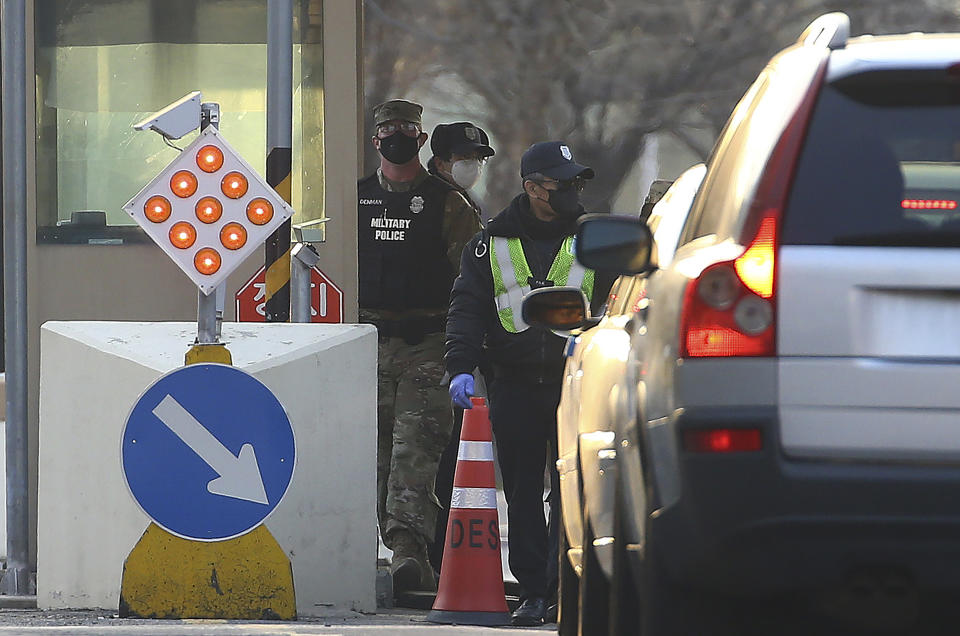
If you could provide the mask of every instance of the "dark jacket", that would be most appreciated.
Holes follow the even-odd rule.
[[[495,377],[540,384],[561,382],[564,363],[563,350],[565,339],[545,329],[533,327],[519,333],[509,333],[502,326],[497,316],[489,251],[489,236],[520,238],[534,280],[544,281],[552,263],[565,238],[574,233],[575,224],[571,222],[542,222],[532,214],[527,196],[522,193],[488,223],[486,230],[477,234],[464,248],[460,273],[453,285],[447,322],[445,363],[450,376],[472,372],[484,355],[492,365]],[[596,307],[603,304],[613,278],[598,275],[595,281],[592,306]]]

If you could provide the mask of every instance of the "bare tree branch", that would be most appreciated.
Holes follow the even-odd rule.
[[[401,95],[416,85],[432,82],[438,95],[449,95],[452,104],[463,101],[462,86],[468,87],[473,103],[483,103],[486,111],[466,116],[487,122],[498,155],[488,164],[488,199],[502,207],[518,189],[517,168],[521,153],[533,142],[563,137],[580,162],[594,167],[598,175],[589,189],[595,210],[605,210],[642,150],[645,138],[654,131],[669,134],[699,156],[704,158],[736,102],[775,52],[793,44],[807,23],[828,10],[848,11],[854,32],[880,33],[919,30],[955,30],[960,24],[956,0],[797,0],[787,3],[764,0],[554,0],[553,4],[537,0],[364,0],[368,11],[365,56],[368,100],[390,93]]]

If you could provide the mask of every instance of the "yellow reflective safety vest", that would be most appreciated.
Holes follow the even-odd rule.
[[[494,287],[495,302],[499,319],[504,329],[511,333],[518,333],[526,330],[529,326],[523,321],[521,307],[524,296],[530,292],[529,280],[532,276],[519,238],[491,237],[489,244],[489,255]],[[592,297],[594,282],[594,271],[585,268],[577,262],[573,252],[574,236],[568,236],[564,240],[551,266],[547,278],[557,286],[566,286],[579,287],[584,293],[589,301]]]

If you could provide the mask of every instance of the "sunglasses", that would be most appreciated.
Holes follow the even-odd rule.
[[[587,181],[583,178],[578,176],[569,179],[561,180],[550,179],[549,181],[545,181],[544,183],[556,183],[558,186],[558,190],[566,190],[574,188],[578,191],[583,191]]]
[[[412,122],[386,122],[377,126],[377,132],[378,136],[383,137],[390,136],[399,130],[403,133],[409,136],[416,136],[420,134],[421,130],[419,125]]]

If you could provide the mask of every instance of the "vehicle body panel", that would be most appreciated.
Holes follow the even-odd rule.
[[[624,379],[631,376],[627,368],[635,317],[645,306],[645,276],[621,276],[612,287],[606,314],[597,326],[575,336],[565,369],[562,397],[558,410],[558,448],[563,527],[570,547],[568,556],[575,568],[579,568],[582,554],[584,508],[591,521],[598,559],[606,577],[612,573],[612,554],[609,540],[613,533],[613,503],[616,492],[617,451],[616,426],[626,420],[635,421],[636,405],[636,387],[625,385]],[[700,164],[685,171],[654,207],[648,222],[655,236],[659,238],[657,259],[662,263],[669,263],[692,201],[705,172],[705,167]]]

